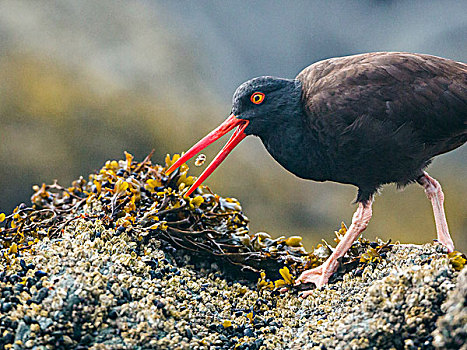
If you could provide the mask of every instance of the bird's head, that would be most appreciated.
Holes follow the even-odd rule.
[[[172,166],[167,169],[166,174],[169,174],[209,145],[236,127],[236,129],[228,142],[185,194],[186,197],[191,194],[220,164],[240,141],[250,134],[259,136],[266,131],[273,129],[279,123],[283,122],[286,117],[299,107],[301,92],[301,83],[297,80],[284,79],[267,76],[252,79],[240,85],[235,92],[233,98],[231,115],[220,125],[197,143],[177,160]]]
[[[284,122],[284,119],[291,115],[293,111],[299,105],[301,94],[301,83],[297,80],[284,79],[268,76],[264,76],[252,79],[240,85],[234,93],[232,103],[232,114],[238,118],[249,122],[244,131],[247,136],[251,134],[259,136],[269,129],[273,129],[276,124]]]

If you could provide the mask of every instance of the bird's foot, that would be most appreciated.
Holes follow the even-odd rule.
[[[453,242],[452,241],[449,243],[443,243],[442,241],[442,244],[446,247],[447,247],[449,253],[452,253],[455,249]]]
[[[315,284],[316,288],[320,288],[328,283],[329,278],[331,277],[334,272],[327,260],[323,265],[317,267],[309,270],[304,271],[299,277],[296,282],[296,285],[308,283],[312,283]],[[312,291],[304,291],[299,295],[303,298],[305,298],[309,295],[313,293]]]
[[[344,236],[340,241],[329,258],[320,266],[303,272],[297,280],[297,284],[314,283],[318,289],[328,283],[329,279],[338,268],[339,264],[339,258],[343,257],[350,248],[359,235],[364,231],[367,226],[372,214],[372,203],[373,199],[371,196],[370,199],[367,203],[359,203],[359,206],[353,217],[352,223]],[[314,292],[309,291],[303,291],[300,296],[304,298]]]

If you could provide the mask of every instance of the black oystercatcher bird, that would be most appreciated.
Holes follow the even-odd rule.
[[[266,76],[255,78],[240,85],[233,96],[232,112],[228,119],[195,145],[166,171],[170,173],[204,148],[234,128],[236,129],[229,141],[185,195],[190,195],[214,170],[246,135],[258,136],[274,159],[298,177],[318,181],[333,181],[358,186],[358,206],[346,235],[326,262],[317,268],[306,271],[297,280],[302,283],[313,282],[319,287],[325,284],[338,266],[338,258],[344,255],[354,241],[365,229],[372,215],[373,196],[382,185],[392,183],[402,186],[417,181],[424,189],[433,206],[438,241],[453,252],[454,246],[449,233],[443,206],[444,197],[440,184],[424,171],[434,157],[459,147],[467,141],[467,64],[429,55],[394,52],[376,52],[320,61],[307,67],[294,80]]]

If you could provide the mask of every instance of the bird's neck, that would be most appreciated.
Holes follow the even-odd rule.
[[[326,158],[319,144],[317,135],[307,125],[305,116],[301,106],[297,106],[293,111],[289,111],[288,115],[281,116],[282,123],[278,123],[275,128],[271,128],[265,133],[259,136],[268,151],[276,161],[280,163],[285,168],[299,177],[319,181],[324,181],[328,179],[328,172]]]

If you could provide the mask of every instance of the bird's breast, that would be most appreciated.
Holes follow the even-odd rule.
[[[328,175],[328,163],[325,156],[322,152],[321,148],[306,131],[305,129],[285,128],[280,128],[266,135],[259,136],[267,150],[276,161],[289,171],[300,178],[309,179],[317,181],[324,181],[329,180]]]

